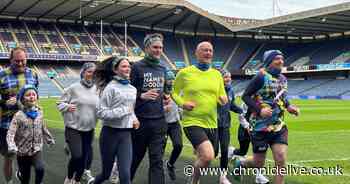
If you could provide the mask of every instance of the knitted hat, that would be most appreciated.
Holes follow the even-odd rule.
[[[284,56],[282,52],[279,50],[267,50],[269,51],[265,51],[263,57],[263,59],[264,67],[268,67],[272,62],[274,58],[278,55],[280,55]]]
[[[144,37],[144,46],[145,48],[149,46],[153,43],[157,41],[159,41],[163,42],[163,37],[162,35],[158,33],[155,33],[153,34],[146,35],[145,39]]]
[[[94,67],[96,68],[96,64],[91,62],[86,62],[88,63],[84,63],[80,71],[80,78],[83,79],[83,75],[85,72],[87,70],[91,68],[95,68]]]
[[[127,60],[129,63],[130,65],[130,62],[128,58],[124,57],[113,57],[112,67],[115,68],[116,65],[117,67],[122,60]]]
[[[31,89],[35,91],[37,95],[37,98],[39,98],[38,91],[36,87],[32,85],[28,85],[28,84],[24,86],[23,86],[18,93],[16,99],[17,97],[17,101],[22,103],[23,105],[23,98],[26,91],[31,90]]]

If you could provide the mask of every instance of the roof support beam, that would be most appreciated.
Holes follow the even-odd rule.
[[[57,23],[60,19],[62,19],[67,16],[73,13],[81,8],[83,8],[94,2],[94,0],[89,0],[91,1],[87,2],[84,4],[80,6],[80,5],[76,8],[75,8],[72,10],[68,12],[62,16],[61,16],[56,19]]]
[[[194,30],[194,34],[197,35],[197,33],[199,25],[201,19],[201,15],[198,15],[195,23]]]
[[[83,20],[88,17],[97,13],[113,5],[109,4],[108,4],[106,5],[101,7],[92,12],[85,15],[80,18],[82,19],[77,19],[74,21]],[[121,1],[117,1],[117,2],[114,3],[116,4],[120,2]]]
[[[149,7],[145,9],[135,13],[127,16],[123,18],[117,19],[119,20],[114,20],[111,24],[117,23],[118,22],[122,22],[124,18],[124,20],[126,20],[130,19],[132,17],[145,13],[154,9],[158,7],[159,5],[160,7],[160,4],[156,4],[158,5],[155,5],[151,7]]]
[[[184,22],[185,22],[188,17],[192,15],[192,12],[188,10],[186,14],[183,15],[181,19],[176,22],[173,27],[173,32],[175,32],[177,27],[178,27]]]
[[[59,7],[63,5],[69,1],[70,0],[63,0],[57,4],[52,8],[48,10],[42,14],[38,17],[37,16],[37,20],[41,19],[42,18],[50,13]]]
[[[18,18],[26,13],[35,6],[43,0],[37,0],[37,1],[33,3],[27,8],[20,13],[18,14],[16,18],[18,19]]]
[[[134,4],[127,7],[123,9],[120,9],[103,17],[101,18],[103,19],[107,19],[109,17],[113,17],[119,14],[132,8],[139,5],[140,4],[142,3],[138,2],[136,3],[134,3]]]
[[[209,20],[209,24],[212,29],[213,29],[214,35],[216,38],[217,31],[212,21],[213,20]]]
[[[158,12],[146,17],[142,17],[138,19],[128,22],[130,24],[136,23],[140,21],[144,21],[144,20],[152,18],[161,14],[165,13],[169,11],[169,9],[165,10],[161,12]]]
[[[314,26],[317,27],[327,28],[342,29],[347,29],[345,28],[350,25],[343,24],[331,23],[326,24],[322,22],[318,22],[308,21],[304,20],[306,21],[300,20],[302,21],[294,22],[289,23],[293,25],[299,23],[298,25],[302,25],[306,26],[304,25],[306,24]],[[304,23],[305,23],[305,24],[302,24]]]
[[[294,28],[297,30],[303,30],[312,32],[313,31],[319,31],[328,32],[332,33],[337,32],[337,29],[321,28],[320,29],[316,27],[308,27],[304,25],[305,26],[300,25],[284,24],[288,27],[286,27],[287,29]],[[280,28],[282,28],[281,26]]]
[[[333,32],[342,31],[346,31],[350,29],[340,28],[336,28],[329,26],[323,26],[309,25],[301,24],[289,23],[291,24],[287,23],[279,26],[278,25],[270,27],[273,28],[281,28],[289,29],[293,28],[307,30],[309,29],[310,31],[315,30],[320,30]]]
[[[0,11],[0,14],[7,9],[10,5],[14,3],[15,0],[12,0],[6,4]]]
[[[174,15],[174,10],[177,8],[174,8],[171,10],[170,11],[166,16],[159,19],[155,21],[151,24],[151,29],[154,29],[152,28],[159,24],[176,15],[175,13]]]
[[[289,33],[285,33],[281,30],[270,29],[266,30],[262,29],[261,33],[259,34],[267,35],[271,35],[282,36],[287,35],[292,36],[313,36],[309,34],[308,35],[304,35],[306,34],[304,32],[303,35],[302,35],[298,32]],[[250,33],[248,34],[257,33],[260,31],[256,30],[247,30],[245,31],[244,32]],[[238,32],[237,34],[239,34]]]

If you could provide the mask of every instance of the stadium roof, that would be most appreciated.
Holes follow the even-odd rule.
[[[1,0],[0,7],[0,15],[4,17],[24,19],[65,21],[70,21],[79,23],[83,21],[88,22],[99,22],[102,17],[104,23],[114,24],[124,24],[124,20],[131,26],[150,29],[196,34],[231,34],[233,33],[229,30],[230,24],[218,17],[203,10],[184,0]]]
[[[251,33],[257,35],[269,35],[293,37],[305,38],[310,37],[314,39],[328,37],[347,35],[350,34],[350,2],[330,6],[311,10],[310,10],[273,18],[267,19],[250,24],[238,26],[229,29],[234,32],[242,32]]]
[[[259,21],[247,21],[253,23],[233,23],[222,17],[210,13],[184,0],[1,0],[0,9],[0,17],[24,19],[43,21],[50,21],[73,22],[80,23],[85,22],[96,23],[102,18],[104,22],[114,25],[121,25],[126,21],[131,27],[135,27],[180,33],[204,35],[212,35],[261,39],[321,39],[331,37],[341,36],[350,34],[350,2],[287,15]],[[235,19],[234,22],[239,21]]]

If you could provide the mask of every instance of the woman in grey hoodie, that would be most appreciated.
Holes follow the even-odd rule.
[[[65,137],[71,156],[68,165],[68,172],[64,184],[79,184],[85,168],[88,168],[89,163],[87,163],[88,157],[92,157],[92,143],[94,136],[94,130],[97,122],[96,107],[98,100],[98,94],[93,78],[96,67],[95,63],[85,63],[82,67],[80,74],[81,79],[80,82],[75,83],[66,89],[57,106],[59,111],[61,111],[64,118],[65,130]],[[89,158],[91,163],[91,158]]]
[[[130,170],[132,159],[132,144],[131,133],[132,129],[137,129],[139,126],[139,122],[134,112],[134,108],[136,100],[136,88],[129,83],[130,69],[130,62],[125,58],[119,58],[111,57],[102,62],[101,67],[98,67],[96,74],[96,79],[97,87],[100,92],[100,101],[97,107],[97,117],[102,120],[102,125],[103,125],[100,136],[100,149],[102,164],[102,172],[96,177],[95,184],[99,184],[108,179],[112,169],[115,158],[117,157],[118,162],[119,178],[120,184],[131,184],[130,178]]]

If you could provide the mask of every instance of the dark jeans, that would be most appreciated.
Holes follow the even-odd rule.
[[[133,179],[135,175],[137,169],[139,165],[143,159],[148,148],[149,160],[149,167],[150,165],[149,171],[148,184],[165,184],[165,179],[163,165],[163,159],[165,139],[167,131],[167,124],[164,118],[158,119],[145,119],[139,118],[140,124],[140,128],[133,131],[132,135],[133,145],[133,159],[131,169],[131,179]]]
[[[94,136],[94,130],[88,131],[87,132],[81,131],[66,127],[65,130],[65,136],[69,149],[71,153],[71,158],[68,164],[68,173],[67,178],[72,179],[75,172],[75,178],[73,178],[77,181],[80,181],[85,168],[89,167],[85,164],[90,164],[91,166],[92,156],[92,143]]]
[[[169,136],[172,143],[173,149],[170,156],[168,163],[173,166],[180,155],[183,147],[182,133],[180,124],[178,123],[180,122],[175,122],[173,123],[168,123],[167,135],[165,143],[166,143],[167,141],[167,139]],[[164,150],[166,146],[166,145],[167,144],[164,144]]]
[[[220,163],[220,167],[223,168],[227,168],[228,164],[228,149],[230,141],[230,128],[228,127],[219,127],[218,130],[218,139],[221,152]]]
[[[35,155],[31,156],[17,156],[18,167],[19,169],[20,175],[19,179],[20,179],[21,184],[29,184],[30,180],[31,172],[31,166],[33,166],[35,170],[35,184],[41,184],[43,180],[44,174],[44,165],[41,152],[37,152]]]
[[[120,184],[131,184],[130,170],[132,159],[132,151],[133,153],[131,134],[132,129],[122,129],[112,128],[107,126],[103,126],[100,136],[100,149],[102,164],[102,172],[98,175],[96,177],[94,184],[99,184],[108,179],[111,173],[115,159],[116,157],[118,161],[119,181]]]

